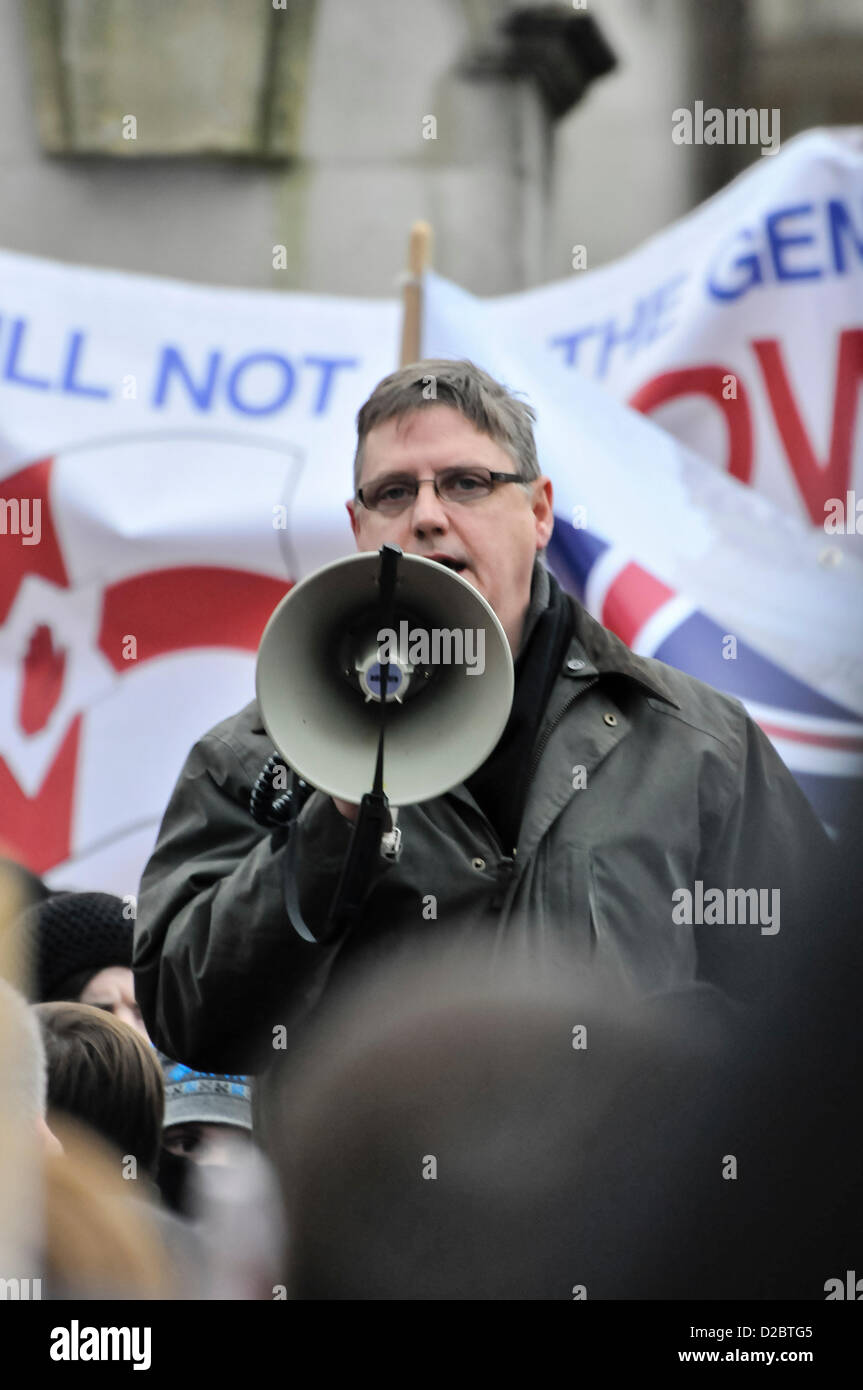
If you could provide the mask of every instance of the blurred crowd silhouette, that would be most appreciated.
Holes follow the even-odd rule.
[[[121,899],[105,893],[51,893],[30,874],[6,863],[1,994],[3,1191],[25,1202],[3,1236],[4,1275],[42,1279],[42,1297],[538,1300],[555,1299],[824,1299],[826,1286],[859,1263],[861,1221],[858,1113],[861,1063],[859,1011],[861,868],[853,862],[812,884],[811,935],[779,997],[761,1009],[744,1008],[705,985],[639,1000],[616,981],[586,977],[582,961],[567,969],[449,939],[355,971],[330,994],[286,1051],[273,1053],[253,1079],[198,1073],[153,1048],[135,1005],[131,960],[132,930]]]

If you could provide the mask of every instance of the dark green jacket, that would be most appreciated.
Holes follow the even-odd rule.
[[[307,1011],[345,963],[364,951],[389,951],[415,936],[490,928],[493,940],[526,943],[540,957],[565,949],[620,974],[638,994],[679,988],[701,979],[744,1001],[762,998],[800,947],[800,933],[819,929],[805,919],[805,893],[828,841],[808,803],[767,739],[737,701],[662,663],[635,655],[573,600],[575,634],[555,681],[533,757],[533,769],[515,860],[505,854],[492,827],[463,785],[429,802],[399,809],[404,853],[394,864],[379,861],[363,925],[325,947],[301,940],[287,920],[283,895],[284,833],[261,828],[248,813],[250,788],[272,749],[255,702],[211,730],[192,749],[175,788],[141,884],[135,935],[136,990],[145,1021],[156,1046],[198,1070],[239,1073],[261,1067],[257,1049],[278,1025]],[[296,848],[299,898],[310,927],[322,929],[352,830],[327,796],[315,791],[302,812]],[[744,922],[688,924],[677,889],[697,894],[697,880],[707,889],[754,889],[780,892],[779,931]]]

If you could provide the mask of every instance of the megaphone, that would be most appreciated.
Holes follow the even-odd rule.
[[[465,579],[436,562],[385,547],[398,555],[395,586],[385,625],[380,582],[381,554],[369,551],[326,565],[294,586],[278,604],[266,625],[258,651],[255,686],[262,720],[278,752],[302,780],[332,796],[358,804],[373,785],[384,700],[386,725],[383,790],[392,806],[405,806],[441,795],[470,776],[492,752],[507,722],[513,698],[514,676],[510,646],[499,620],[487,601]]]

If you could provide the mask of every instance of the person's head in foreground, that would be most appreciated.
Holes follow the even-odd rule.
[[[5,882],[7,889],[12,891],[12,914],[17,915],[52,896],[52,891],[41,877],[16,860],[4,855],[0,855],[0,883]]]
[[[161,1069],[152,1046],[132,1026],[93,1006],[69,1002],[51,1002],[33,1006],[42,1031],[48,1070],[48,1112],[66,1114],[88,1125],[117,1151],[133,1177],[141,1180],[155,1177],[161,1138],[164,1107],[164,1089]]]
[[[58,1154],[62,1151],[61,1143],[49,1127],[46,1119],[47,1101],[47,1066],[45,1049],[39,1023],[27,1001],[7,980],[0,978],[0,1014],[2,1018],[3,1064],[6,1069],[6,1091],[15,1118],[23,1120],[26,1129],[38,1142],[39,1148],[47,1153]]]
[[[65,1117],[58,1125],[64,1148],[63,1155],[48,1157],[43,1168],[43,1298],[97,1300],[179,1299],[186,1296],[186,1282],[158,1221],[158,1209],[133,1198],[137,1195],[136,1184],[125,1181],[117,1166],[115,1150],[89,1128]]]
[[[327,1003],[293,1063],[265,1125],[283,1182],[288,1230],[285,1281],[295,1299],[824,1299],[853,1267],[863,1230],[858,1103],[863,1052],[857,991],[863,946],[854,907],[863,891],[863,869],[852,866],[838,882],[818,878],[811,894],[813,916],[824,913],[825,949],[814,948],[786,992],[752,1013],[703,983],[640,998],[617,976],[584,973],[583,962],[540,950],[529,957],[499,943],[493,966],[480,939],[464,949],[436,942],[350,980]]]
[[[496,611],[515,656],[519,650],[537,552],[544,550],[553,531],[552,483],[540,473],[532,430],[534,411],[471,362],[430,359],[402,368],[380,382],[357,416],[358,439],[354,470],[355,497],[347,505],[358,551],[375,551],[388,541],[408,554],[441,561],[471,583]]]
[[[146,1031],[134,994],[134,979],[131,967],[134,923],[126,914],[124,900],[116,895],[99,892],[66,892],[54,894],[22,914],[21,925],[30,939],[33,964],[33,998],[40,1002],[67,1001],[80,1002],[101,1009],[127,1023],[146,1037]]]
[[[712,1156],[698,1152],[689,1184],[681,1187],[675,1147],[690,1133],[692,1109],[717,1056],[726,1018],[724,1000],[706,988],[658,1003],[637,1002],[612,983],[588,985],[559,961],[544,974],[509,953],[493,975],[486,955],[455,950],[444,960],[419,954],[362,978],[324,1011],[274,1108],[276,1161],[283,1177],[289,1238],[286,1255],[289,1296],[302,1299],[546,1299],[677,1296],[693,1273],[676,1269],[674,1249],[653,1249],[658,1212],[666,1241],[685,1225],[689,1209],[714,1178]]]

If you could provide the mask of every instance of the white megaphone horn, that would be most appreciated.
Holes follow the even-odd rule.
[[[512,656],[504,630],[490,605],[470,584],[441,564],[385,546],[382,551],[361,553],[325,566],[295,585],[275,608],[263,633],[257,658],[256,689],[262,720],[277,750],[301,779],[333,797],[358,804],[373,785],[383,716],[385,720],[382,791],[393,806],[403,806],[437,797],[463,781],[487,759],[505,727],[512,704],[514,681]],[[388,606],[380,584],[386,550],[395,565],[395,583]],[[383,675],[387,674],[386,711],[381,710]]]

